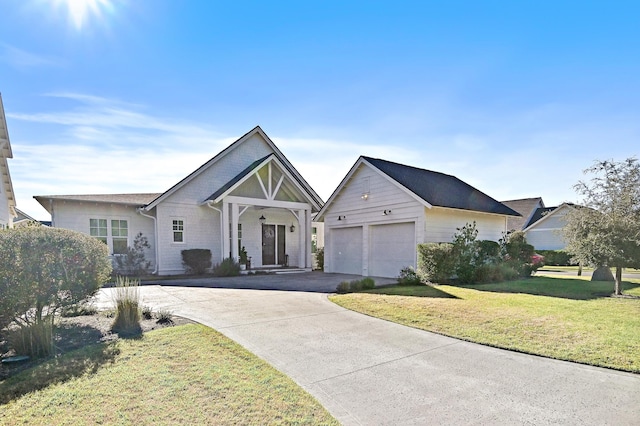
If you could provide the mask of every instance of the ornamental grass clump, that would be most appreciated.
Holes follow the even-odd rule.
[[[142,330],[140,325],[141,315],[141,307],[139,289],[139,281],[124,277],[117,277],[116,286],[113,299],[115,307],[115,318],[112,327],[112,331],[122,335],[135,335],[140,334]]]

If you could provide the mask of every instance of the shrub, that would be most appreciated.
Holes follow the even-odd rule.
[[[401,269],[399,277],[397,279],[398,284],[407,286],[420,285],[424,283],[419,273],[415,271],[412,267],[408,266],[410,267],[405,267]]]
[[[163,309],[161,309],[156,312],[155,318],[156,316],[156,322],[159,324],[173,324],[173,312],[169,310]]]
[[[319,248],[316,250],[315,257],[316,257],[317,269],[323,271],[324,269],[324,248]]]
[[[204,274],[212,266],[211,255],[211,251],[208,249],[189,249],[181,251],[183,265],[187,273],[191,274],[200,275]]]
[[[482,240],[477,242],[477,258],[475,263],[478,265],[498,262],[500,257],[500,247],[499,243],[494,241],[488,240]]]
[[[561,250],[536,250],[536,252],[544,257],[544,264],[552,266],[571,266],[577,264],[574,262],[572,262],[571,256],[568,252]]]
[[[107,246],[93,237],[70,230],[46,227],[23,227],[0,232],[0,317],[0,326],[5,326],[12,321],[22,328],[38,324],[29,335],[37,337],[53,327],[53,317],[61,309],[92,297],[109,278],[111,270]],[[47,347],[52,336],[43,337],[44,341],[34,345],[38,347]]]
[[[336,292],[342,294],[353,292],[357,292],[363,290],[367,290],[375,288],[375,282],[371,277],[367,277],[360,280],[344,281],[339,284],[336,289]]]
[[[96,307],[90,303],[86,302],[82,302],[75,304],[62,308],[60,313],[62,317],[72,317],[90,315],[95,315],[98,311]]]
[[[215,276],[222,277],[236,276],[240,275],[240,264],[231,258],[225,258],[222,262],[214,266],[213,273]]]
[[[134,237],[133,247],[128,247],[125,254],[116,256],[114,262],[114,272],[119,275],[130,276],[142,276],[148,274],[151,267],[151,262],[146,260],[146,250],[150,249],[150,245],[147,238],[140,232]]]
[[[456,261],[453,252],[453,244],[449,243],[428,243],[418,245],[418,272],[428,281],[434,283],[445,283],[449,282],[451,277],[454,273]]]
[[[461,228],[457,228],[457,232],[454,234],[453,243],[453,252],[455,259],[455,273],[460,283],[469,283],[473,282],[474,272],[478,255],[478,245],[476,241],[478,232],[476,228],[476,221],[471,224],[467,223]]]
[[[140,321],[141,317],[139,286],[139,282],[125,277],[118,277],[114,293],[115,317],[112,327],[112,331],[126,335],[133,335],[141,333]]]
[[[524,232],[520,231],[516,231],[508,234],[500,240],[501,246],[501,250],[506,260],[507,264],[519,273],[521,277],[528,277],[542,265],[540,264],[532,264],[532,258],[535,252],[533,246],[527,243]]]
[[[142,318],[144,318],[146,320],[151,320],[153,317],[153,312],[151,307],[146,305],[142,307],[141,312]]]
[[[54,351],[53,338],[53,316],[49,316],[45,320],[38,322],[12,328],[9,332],[7,338],[9,342],[9,346],[13,348],[18,355],[27,355],[33,358],[44,357],[51,355]]]

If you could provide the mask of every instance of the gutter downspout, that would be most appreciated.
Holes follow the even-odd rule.
[[[222,219],[222,210],[213,206],[213,201],[209,200],[206,204],[208,207],[218,212],[220,216],[220,229],[221,235],[220,233],[221,254],[221,255],[224,260],[224,246],[223,235],[224,235],[223,231],[223,227],[224,225]]]
[[[158,237],[157,222],[156,217],[149,215],[143,213],[142,210],[144,208],[138,208],[137,211],[141,216],[152,219],[154,223],[154,229],[156,246],[155,251],[155,265],[154,271],[151,273],[157,276],[159,264],[159,252]]]

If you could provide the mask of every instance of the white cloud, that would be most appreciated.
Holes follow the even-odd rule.
[[[62,66],[62,62],[58,59],[42,55],[35,54],[4,43],[0,43],[0,60],[18,69],[24,69],[38,67],[44,67],[53,66],[57,67]]]

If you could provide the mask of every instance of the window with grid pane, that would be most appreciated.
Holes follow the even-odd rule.
[[[173,241],[176,242],[184,242],[184,221],[180,219],[175,219],[172,221],[173,237]]]
[[[90,219],[90,235],[96,238],[106,244],[107,244],[107,219]]]
[[[127,250],[128,242],[128,225],[126,220],[111,220],[111,231],[113,246],[113,254],[125,254]]]

